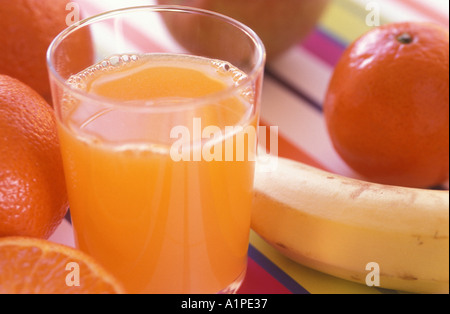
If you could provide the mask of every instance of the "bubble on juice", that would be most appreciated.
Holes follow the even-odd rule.
[[[247,75],[242,71],[237,68],[228,62],[219,60],[211,60],[211,65],[215,68],[217,73],[230,77],[233,81],[236,86],[240,84],[241,82],[247,78]]]
[[[140,61],[145,64],[146,60],[151,60],[150,64],[159,65],[178,63],[181,67],[185,58],[189,59],[189,64],[193,61],[198,65],[207,73],[209,72],[213,77],[219,75],[225,80],[230,87],[237,87],[241,86],[248,76],[242,71],[230,63],[225,61],[185,55],[155,54],[145,54],[141,55],[133,54],[120,54],[113,55],[93,65],[81,72],[70,77],[67,82],[70,86],[77,89],[86,90],[88,85],[96,76],[106,72],[110,72],[116,70],[121,70],[125,67],[135,65]],[[253,94],[253,86],[244,87],[241,94],[247,98]]]
[[[119,152],[125,157],[134,158],[138,157],[139,158],[154,158],[156,154],[162,156],[167,156],[171,150],[165,145],[154,144],[150,143],[136,144],[129,144],[119,145],[114,147],[114,151]]]
[[[249,112],[252,110],[255,100],[255,86],[253,82],[246,82],[248,75],[244,72],[229,62],[197,56],[177,54],[170,54],[162,53],[160,54],[119,54],[113,55],[93,65],[81,72],[70,77],[67,82],[72,87],[84,91],[88,91],[90,84],[95,81],[103,74],[110,72],[122,72],[124,68],[135,69],[141,69],[140,64],[144,67],[169,66],[175,66],[193,68],[197,69],[225,83],[228,88],[235,88],[229,96],[241,99],[242,103],[248,106]],[[144,102],[147,107],[151,107],[155,104],[175,104],[177,97],[170,97],[166,102],[162,99],[156,100],[149,99]],[[180,98],[182,103],[184,99]]]
[[[242,86],[242,87],[238,89],[238,93],[241,98],[247,103],[252,104],[254,101],[255,89],[253,84],[243,85],[245,81],[248,77],[248,75],[230,63],[225,61],[219,60],[211,60],[211,63],[216,70],[218,74],[224,75],[230,78],[232,82],[231,86],[237,87]]]
[[[67,82],[70,86],[77,89],[86,90],[88,82],[101,73],[123,68],[124,66],[131,65],[135,63],[140,59],[138,55],[132,54],[124,54],[120,55],[114,55],[100,62],[89,67],[83,71],[77,74],[70,77]]]

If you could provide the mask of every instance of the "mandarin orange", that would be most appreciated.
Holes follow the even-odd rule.
[[[0,0],[0,73],[11,76],[20,80],[34,89],[51,104],[51,95],[49,82],[46,65],[46,52],[54,37],[67,27],[66,17],[73,11],[66,10],[67,5],[71,0]],[[77,51],[84,51],[92,48],[81,41],[73,44],[71,48]],[[86,54],[80,53],[80,60],[74,60],[77,62],[89,64],[93,60],[82,60]],[[73,22],[69,17],[68,21]],[[86,32],[85,36],[90,36]]]
[[[449,30],[432,23],[404,22],[390,24],[375,28],[367,33],[350,45],[335,68],[324,104],[324,111],[329,134],[336,150],[351,167],[371,181],[386,184],[424,188],[438,185],[448,179],[449,166]]]
[[[68,200],[62,162],[57,135],[56,122],[53,109],[42,97],[29,87],[18,80],[4,75],[0,75],[0,236],[27,236],[47,238],[53,233],[64,217],[68,208]]]
[[[91,257],[76,249],[41,239],[21,237],[5,237],[0,239],[0,294],[115,294],[124,293],[122,286],[119,282]]]

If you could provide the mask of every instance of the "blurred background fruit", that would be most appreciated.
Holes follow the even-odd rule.
[[[5,237],[0,239],[0,294],[113,294],[124,293],[121,284],[98,264],[95,260],[81,251],[45,240],[33,238],[19,237]],[[75,277],[77,273],[75,267],[78,267],[80,278]],[[77,283],[77,278],[80,286],[72,285]]]
[[[335,148],[340,155],[351,167],[371,181],[387,184],[424,188],[439,185],[448,179],[449,169],[449,33],[447,29],[437,25],[411,22],[390,24],[373,29],[354,42],[344,53],[334,72],[324,105],[324,110],[329,133]]]
[[[52,108],[42,97],[29,87],[18,80],[4,75],[0,75],[0,237],[7,236],[29,236],[43,238],[48,238],[60,224],[68,209],[68,201],[56,127],[56,122]]]
[[[69,12],[65,9],[70,0],[0,0],[0,74],[5,74],[16,78],[20,80],[31,87],[47,100],[51,104],[51,95],[46,65],[46,53],[47,49],[54,37],[67,27],[66,18]],[[72,48],[81,51],[90,48],[75,42]]]
[[[312,31],[326,7],[329,0],[158,0],[158,4],[168,4],[185,5],[218,12],[236,19],[250,27],[260,36],[266,47],[268,59],[270,61],[302,40]],[[170,27],[171,31],[177,33],[183,31],[182,20],[178,26]],[[210,30],[210,39],[206,38],[205,43],[218,36],[214,30]],[[176,38],[184,45],[189,46],[189,43],[183,41],[183,37],[181,33]],[[225,42],[228,38],[220,38]],[[233,45],[232,40],[228,44]]]

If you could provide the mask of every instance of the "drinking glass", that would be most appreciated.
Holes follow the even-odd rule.
[[[256,34],[246,26],[228,17],[204,10],[178,6],[143,6],[116,10],[88,18],[69,27],[56,37],[48,51],[47,60],[68,192],[76,246],[91,255],[122,282],[128,293],[236,293],[246,274],[258,123],[265,56],[264,46]]]

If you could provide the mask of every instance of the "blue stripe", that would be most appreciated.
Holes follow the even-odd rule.
[[[284,286],[294,294],[310,294],[309,292],[294,280],[265,256],[254,247],[251,245],[249,245],[248,255],[259,265],[271,275],[276,279]]]
[[[285,89],[303,100],[311,107],[320,112],[322,112],[322,104],[318,102],[313,99],[305,92],[301,90],[286,80],[282,78],[269,69],[266,69],[265,74],[269,77],[273,79]]]
[[[65,220],[66,220],[71,224],[72,224],[70,210],[69,208],[65,216]]]
[[[346,40],[341,38],[336,34],[328,30],[320,25],[319,26],[318,24],[317,29],[321,35],[325,37],[334,45],[338,47],[343,51],[352,43],[347,42]]]

